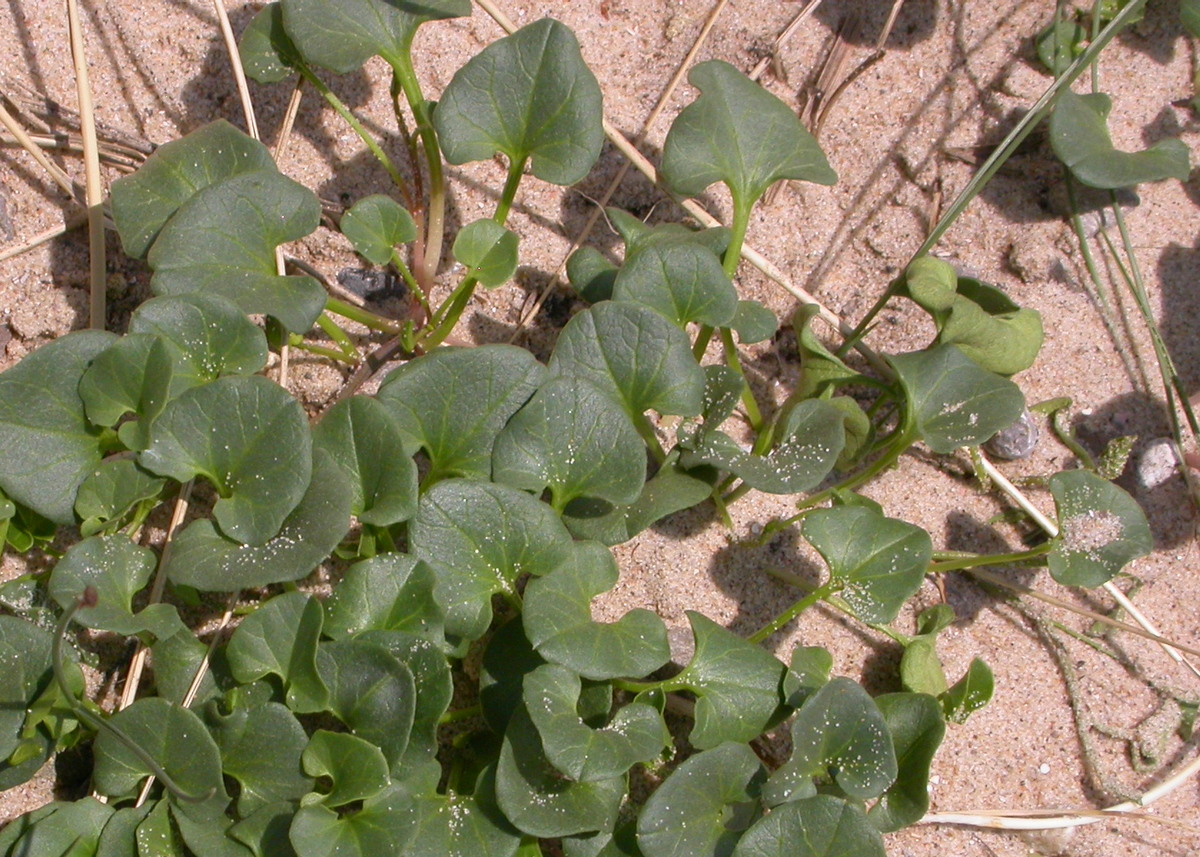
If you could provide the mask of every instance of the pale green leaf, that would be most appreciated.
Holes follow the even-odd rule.
[[[457,235],[452,247],[453,257],[467,269],[467,275],[473,277],[486,287],[496,287],[508,281],[516,271],[518,260],[518,235],[490,219],[486,218],[467,224]]]
[[[386,265],[390,263],[396,247],[414,240],[417,236],[417,228],[410,213],[392,198],[381,194],[375,194],[359,200],[343,215],[340,225],[341,231],[351,242],[357,252],[375,265]]]
[[[1066,585],[1092,587],[1103,585],[1135,559],[1151,552],[1154,546],[1152,534],[1144,513],[1135,500],[1118,486],[1089,471],[1080,469],[1056,473],[1050,479],[1049,486],[1054,499],[1061,533],[1052,542],[1048,565],[1055,580]]]

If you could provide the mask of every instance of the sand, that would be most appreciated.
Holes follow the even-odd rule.
[[[791,280],[845,319],[857,320],[918,248],[931,223],[969,180],[983,148],[996,143],[1048,84],[1030,45],[1052,4],[1020,0],[974,3],[906,0],[883,52],[854,79],[826,115],[818,134],[840,179],[835,187],[793,186],[755,213],[748,238]],[[938,650],[953,681],[979,656],[996,672],[995,700],[962,726],[951,726],[933,765],[932,810],[1099,808],[1142,792],[1196,754],[1177,737],[1177,699],[1197,701],[1200,681],[1147,642],[1125,633],[1098,640],[1118,657],[1105,656],[1049,623],[1084,632],[1090,622],[1028,599],[1013,605],[962,576],[948,578],[945,595],[959,618],[939,639]],[[1106,290],[1099,301],[1062,214],[1062,176],[1041,134],[1035,134],[938,245],[937,253],[1042,313],[1048,338],[1035,366],[1016,377],[1030,402],[1069,395],[1068,422],[1093,453],[1117,435],[1137,435],[1132,463],[1119,480],[1142,503],[1154,529],[1156,552],[1134,563],[1137,605],[1176,641],[1200,647],[1195,510],[1178,473],[1152,488],[1137,484],[1137,461],[1169,428],[1149,340],[1128,294]],[[244,122],[211,5],[200,0],[83,5],[96,116],[102,128],[141,144],[161,144],[218,117]],[[749,634],[800,595],[766,573],[775,568],[812,579],[820,566],[793,530],[756,549],[741,542],[792,506],[789,498],[750,495],[734,507],[731,533],[704,507],[675,517],[617,550],[624,576],[599,609],[608,618],[632,606],[651,606],[681,632],[689,609]],[[552,13],[573,28],[604,90],[607,119],[654,160],[674,113],[694,95],[685,83],[670,100],[664,117],[647,129],[645,121],[715,5],[711,0],[503,0],[503,9],[520,24]],[[1110,126],[1117,146],[1130,150],[1176,134],[1194,149],[1200,128],[1188,105],[1196,50],[1181,33],[1172,2],[1151,3],[1145,20],[1112,44],[1101,67],[1101,87],[1116,97]],[[1153,309],[1188,393],[1200,391],[1197,222],[1198,183],[1194,180],[1142,186],[1127,218]],[[891,855],[1186,855],[1200,851],[1200,790],[1193,779],[1148,812],[1189,826],[1112,818],[1071,833],[1021,836],[946,825],[924,825],[887,837]],[[456,336],[477,343],[508,340],[530,293],[548,282],[623,158],[608,147],[592,176],[568,191],[530,179],[520,191],[511,224],[522,237],[522,268],[513,284],[479,294]],[[928,528],[938,550],[1017,550],[1031,527],[1006,523],[1011,503],[970,479],[968,461],[912,454],[866,489],[890,514]],[[84,229],[0,264],[0,369],[87,320],[87,253]],[[280,167],[336,206],[386,188],[386,178],[339,119],[309,93]],[[76,104],[62,4],[12,0],[0,10],[4,94],[37,93],[69,109]],[[767,72],[764,85],[797,109],[813,90],[821,63],[847,16],[861,23],[849,44],[848,69],[868,62],[891,5],[877,0],[827,0],[778,53],[786,81]],[[875,694],[896,689],[897,645],[821,606],[771,639],[782,658],[797,644],[829,646],[837,673],[862,679]],[[78,209],[23,152],[0,152],[0,247],[13,246],[76,215]],[[724,9],[698,55],[752,70],[802,4],[772,0],[735,0]],[[501,33],[478,8],[471,18],[432,26],[418,38],[417,66],[434,97],[464,60]],[[761,399],[778,405],[796,384],[795,337],[788,332],[745,351],[745,365]],[[490,162],[452,169],[454,226],[489,212],[504,166]],[[386,77],[377,60],[332,85],[372,127],[391,128]],[[112,237],[109,256],[110,328],[120,331],[148,285],[145,264],[121,256]],[[869,341],[880,352],[919,348],[931,338],[928,320],[898,304],[884,312]],[[289,250],[331,277],[358,263],[342,237],[324,227]],[[342,384],[344,374],[316,360],[296,359],[289,384],[306,405],[316,408]],[[1000,466],[1010,478],[1044,477],[1078,463],[1042,426],[1042,439],[1029,459]],[[612,202],[642,217],[673,218],[680,212],[635,173],[621,184]],[[525,341],[543,358],[575,303],[558,291],[532,325]],[[252,89],[263,138],[274,144],[290,92],[287,84]],[[738,287],[788,320],[798,301],[747,265]],[[1063,590],[1042,573],[1014,572],[1009,577],[1086,609],[1109,612],[1108,594]],[[49,799],[48,775],[0,796],[0,820]],[[915,612],[942,597],[929,583],[896,622],[910,632]],[[615,235],[602,222],[591,238],[603,251],[620,250]],[[229,2],[235,31],[246,25],[257,5]],[[728,200],[714,188],[701,201],[719,218],[728,214]],[[4,579],[45,560],[4,558]],[[1036,485],[1028,489],[1034,504],[1052,512],[1050,496]],[[77,157],[55,155],[72,176],[83,176]],[[1129,763],[1137,752],[1153,756],[1145,773]]]

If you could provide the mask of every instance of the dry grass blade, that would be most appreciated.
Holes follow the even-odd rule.
[[[105,165],[116,168],[127,173],[135,171],[146,158],[142,153],[130,150],[120,145],[98,139],[98,149],[101,162]],[[83,138],[77,134],[49,134],[35,133],[27,135],[29,139],[42,149],[64,152],[74,155],[83,155]],[[0,134],[0,145],[11,147],[22,146],[16,139],[6,134]]]
[[[225,6],[224,0],[213,0],[214,9],[231,62],[231,69],[235,79],[247,125],[247,130],[250,136],[257,140],[260,139],[256,118],[241,61],[237,41],[232,29]]]
[[[779,61],[779,53],[785,43],[793,36],[800,26],[821,4],[822,0],[809,0],[808,4],[795,15],[792,20],[775,40],[768,56],[761,59],[749,75],[751,79],[757,81],[768,67],[774,67],[775,75],[782,80],[786,80]]]
[[[79,14],[77,0],[67,0],[69,34],[78,96],[85,175],[85,198],[88,220],[89,248],[89,282],[90,290],[89,313],[89,327],[102,331],[106,326],[106,296],[107,282],[104,207],[105,190],[102,178],[92,96],[88,75],[88,63]]]
[[[59,167],[51,161],[18,121],[7,108],[2,99],[0,99],[0,122],[20,145],[47,173],[54,182],[70,196],[76,200],[80,199],[79,191],[69,176]]]

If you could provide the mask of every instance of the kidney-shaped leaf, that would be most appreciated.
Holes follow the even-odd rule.
[[[579,543],[570,559],[549,575],[531,581],[525,591],[522,617],[527,636],[540,655],[554,663],[561,664],[588,678],[602,680],[619,677],[639,677],[647,675],[665,664],[671,658],[665,625],[655,613],[642,609],[631,610],[615,623],[602,625],[591,618],[590,600],[616,584],[619,572],[610,552],[598,543]]]
[[[368,630],[403,631],[440,642],[444,621],[444,611],[435,598],[437,575],[429,565],[415,558],[396,553],[385,553],[351,566],[326,603],[325,633],[335,639],[349,638]]]
[[[531,168],[535,176],[554,184],[569,185],[582,180],[598,158],[603,138],[601,89],[583,60],[577,41],[566,25],[545,17],[488,46],[455,74],[435,109],[434,120],[447,161],[454,164],[488,159],[500,151],[514,164],[532,157]]]
[[[1061,533],[1055,540],[1047,562],[1052,575],[1060,583],[1091,588],[1102,585],[1116,575],[1129,562],[1153,550],[1153,536],[1142,509],[1132,497],[1116,485],[1091,472],[1081,469],[1056,473],[1050,479],[1049,486],[1055,501]]]
[[[664,242],[656,243],[635,254],[627,255],[626,263],[616,275],[612,293],[615,299],[642,303],[656,310],[680,327],[695,322],[716,328],[729,326],[737,310],[738,300],[735,288],[724,272],[719,257],[708,248],[694,241]]]
[[[929,806],[928,782],[930,765],[946,731],[941,709],[934,697],[917,693],[892,693],[876,697],[874,701],[882,713],[892,740],[898,767],[897,778],[868,813],[869,820],[881,833],[893,832],[914,823],[924,816]]]
[[[301,713],[321,712],[328,706],[329,692],[317,669],[316,654],[323,623],[323,612],[319,602],[302,592],[289,592],[272,598],[243,620],[234,633],[227,647],[227,657],[233,676],[242,684],[248,683],[267,675],[278,675],[286,686],[288,708]]]
[[[238,52],[246,76],[263,85],[282,81],[292,74],[302,61],[297,50],[284,29],[281,2],[271,2],[258,12],[242,32],[238,45]]]
[[[1113,104],[1110,97],[1103,93],[1077,94],[1065,88],[1060,94],[1049,123],[1050,141],[1055,153],[1082,184],[1097,188],[1114,189],[1171,178],[1186,181],[1190,173],[1189,148],[1179,139],[1170,138],[1160,141],[1141,152],[1124,152],[1114,148],[1106,123]]]
[[[417,228],[410,213],[392,198],[381,194],[375,194],[359,200],[343,215],[340,226],[343,233],[351,242],[357,252],[375,265],[387,265],[391,260],[395,247],[413,241],[417,236]]]
[[[467,274],[489,288],[500,286],[509,280],[515,272],[518,264],[518,235],[487,217],[466,225],[455,238],[452,249],[453,257],[467,269]]]
[[[923,351],[889,357],[908,396],[911,419],[919,436],[932,451],[949,454],[959,447],[979,445],[1017,420],[1024,409],[1024,398],[1019,388],[1010,381],[978,366],[953,345],[942,344]]]
[[[148,442],[149,427],[166,404],[172,387],[173,363],[167,343],[159,337],[143,334],[133,334],[116,341],[93,361],[80,380],[79,391],[89,420],[99,426],[114,426],[129,413],[138,417],[121,425],[117,434],[128,449],[143,450]]]
[[[693,66],[687,78],[702,94],[679,114],[666,137],[660,174],[668,188],[684,196],[697,196],[717,180],[729,187],[736,205],[748,209],[773,183],[781,179],[795,179],[830,185],[837,180],[818,144],[789,107],[726,62],[713,60]]]
[[[302,760],[304,771],[312,777],[327,778],[333,783],[330,791],[323,793],[311,792],[302,801],[302,805],[321,803],[330,807],[339,807],[376,796],[389,785],[388,764],[379,747],[354,735],[317,729],[303,751]]]
[[[925,530],[900,520],[886,517],[876,510],[861,506],[839,506],[815,511],[804,519],[802,533],[828,563],[832,580],[841,586],[840,595],[863,621],[885,623],[894,619],[903,603],[919,589],[932,556],[932,542]]]
[[[116,340],[111,334],[97,331],[73,332],[34,351],[13,367],[0,374],[0,488],[10,498],[58,524],[73,524],[75,495],[80,485],[101,460],[99,433],[88,421],[77,387],[90,362]]]
[[[397,775],[412,731],[416,707],[414,678],[408,667],[401,663],[383,646],[357,641],[323,642],[318,651],[318,669],[330,692],[329,709],[357,736],[379,747],[393,775]]]
[[[302,807],[295,814],[290,825],[288,838],[297,857],[373,857],[395,853],[404,844],[407,825],[407,810],[411,803],[411,796],[400,788],[394,786],[364,802],[359,811],[341,814],[321,804]],[[281,857],[287,853],[281,850]]]
[[[261,376],[237,376],[224,378],[188,391],[170,403],[153,426],[149,447],[140,454],[139,462],[151,471],[183,481],[202,475],[213,483],[221,495],[212,511],[223,533],[245,544],[261,546],[278,533],[285,519],[299,505],[312,477],[312,438],[303,409],[287,391]]]
[[[864,811],[858,806],[829,795],[818,795],[779,806],[748,829],[734,850],[731,857],[885,857],[884,843],[880,833],[870,824]]]
[[[237,807],[239,815],[245,817],[262,807],[277,801],[295,801],[312,791],[313,780],[302,771],[301,758],[309,738],[293,713],[280,703],[268,702],[252,708],[237,708],[228,715],[221,714],[215,704],[208,714],[208,720],[220,752],[224,774],[237,780],[240,786]]]

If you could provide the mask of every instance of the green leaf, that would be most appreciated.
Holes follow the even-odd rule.
[[[910,417],[919,436],[933,452],[947,454],[960,447],[979,445],[1016,420],[1024,409],[1024,398],[1019,388],[1010,381],[979,367],[953,345],[942,344],[923,351],[889,357],[909,400]]]
[[[132,459],[114,458],[102,462],[93,473],[86,478],[80,486],[75,501],[75,510],[82,523],[80,527],[81,534],[86,537],[94,535],[107,527],[118,524],[130,510],[142,502],[158,497],[168,480],[155,476],[137,465]]]
[[[235,304],[217,295],[187,294],[153,298],[139,305],[130,318],[129,332],[134,335],[153,334],[165,343],[171,354],[173,371],[169,397],[174,398],[187,389],[227,375],[254,375],[266,365],[268,351],[265,335]]]
[[[752,344],[765,341],[771,338],[778,329],[779,323],[774,313],[761,303],[751,300],[739,300],[733,320],[727,325],[737,333],[741,344]]]
[[[190,633],[174,635],[168,638],[158,640],[151,646],[151,657],[154,668],[154,681],[156,694],[160,697],[181,705],[186,697],[200,665],[208,656],[208,646]],[[213,699],[222,695],[214,672],[224,680],[229,678],[228,668],[221,669],[217,666],[224,661],[224,657],[211,661],[194,695],[194,700],[186,707],[199,709]]]
[[[626,245],[626,261],[653,246],[693,243],[709,250],[718,257],[722,257],[730,243],[731,233],[727,227],[715,227],[699,230],[692,229],[682,224],[668,221],[651,226],[637,217],[619,208],[609,207],[604,210],[609,220]]]
[[[47,593],[64,609],[70,608],[89,586],[98,594],[98,605],[81,609],[75,614],[75,620],[86,627],[130,636],[149,630],[157,639],[164,639],[185,628],[174,606],[166,604],[151,604],[135,614],[132,608],[133,597],[147,585],[157,565],[157,558],[152,551],[132,542],[124,535],[87,538],[73,545],[55,566],[50,577]]]
[[[73,506],[78,487],[101,461],[99,432],[86,419],[84,405],[76,389],[90,362],[116,340],[111,334],[98,331],[82,331],[68,334],[32,352],[13,367],[0,374],[0,489],[12,500],[59,524],[74,524]]]
[[[375,265],[386,265],[391,262],[394,250],[399,245],[405,244],[417,238],[417,228],[410,213],[392,198],[381,194],[374,194],[359,200],[343,215],[340,225],[341,231],[351,242],[357,252]]]
[[[26,711],[33,702],[46,688],[50,681],[52,637],[49,632],[23,619],[0,613],[0,759],[7,760],[19,744],[21,728],[26,716]],[[0,788],[9,788],[25,781],[8,782],[8,776],[16,777],[16,767],[0,762]]]
[[[398,787],[393,787],[365,802],[362,810],[342,815],[322,805],[313,805],[300,808],[293,818],[289,831],[289,838],[298,857],[376,857],[395,853],[404,844],[407,825],[407,810],[412,801],[409,795]]]
[[[492,619],[491,596],[497,593],[516,594],[518,580],[524,575],[541,576],[558,567],[567,558],[573,540],[552,509],[527,494],[505,486],[471,480],[448,480],[433,487],[422,497],[416,517],[409,524],[410,547],[414,556],[431,563],[438,576],[437,599],[446,606],[446,631],[451,635],[473,640],[484,634]]]
[[[659,786],[645,803],[637,823],[637,844],[646,857],[728,857],[733,853],[737,842],[759,814],[757,798],[758,787],[764,775],[762,765],[749,746],[739,743],[725,743],[688,758]]]
[[[200,803],[181,802],[180,810],[198,820],[222,815],[229,799],[224,786],[219,749],[197,714],[157,697],[142,698],[110,717],[110,722],[146,751],[181,788],[193,795],[213,795]],[[151,771],[132,751],[106,730],[99,733],[94,744],[95,760],[93,782],[98,791],[109,796],[131,795]]]
[[[941,705],[947,719],[955,723],[964,723],[972,713],[982,708],[990,701],[994,691],[994,677],[992,671],[983,660],[974,657],[965,675],[941,697]]]
[[[368,630],[404,631],[426,639],[441,641],[444,622],[444,610],[435,597],[437,575],[431,566],[415,558],[396,553],[386,553],[355,564],[349,568],[325,605],[326,613],[324,633],[334,639],[347,639]]]
[[[205,187],[242,174],[277,169],[268,147],[238,130],[225,120],[216,120],[181,138],[159,146],[135,174],[115,180],[110,188],[113,216],[126,255],[137,258],[144,257],[162,228],[180,207]]]
[[[52,817],[43,818],[15,843],[10,853],[24,857],[51,857],[86,857],[95,853],[103,828],[115,812],[113,808],[93,797],[87,797],[80,800],[64,804],[52,813]]]
[[[232,674],[239,682],[246,684],[268,675],[278,675],[286,686],[288,708],[301,713],[311,713],[325,710],[329,703],[329,691],[318,672],[316,655],[323,624],[323,613],[320,603],[308,595],[300,592],[288,592],[272,598],[243,620],[234,633],[227,647],[227,656]]]
[[[174,582],[205,591],[233,591],[303,578],[330,554],[348,530],[353,493],[350,484],[324,452],[317,450],[313,459],[313,477],[298,505],[285,519],[278,533],[261,546],[249,547],[221,535],[207,519],[198,520],[187,526],[174,542],[167,568],[168,577]]]
[[[572,253],[567,262],[566,269],[569,282],[580,298],[589,303],[598,303],[612,298],[615,283],[619,269],[605,258],[595,247],[585,246]]]
[[[182,204],[163,228],[146,258],[155,272],[150,285],[157,295],[205,293],[227,298],[248,314],[261,313],[275,317],[288,331],[307,332],[323,309],[326,298],[324,289],[311,276],[280,276],[276,269],[275,247],[306,236],[315,230],[320,220],[320,203],[314,193],[272,168],[241,174],[204,188]]]
[[[1186,181],[1190,173],[1189,146],[1175,138],[1163,139],[1141,152],[1122,152],[1113,146],[1106,123],[1112,108],[1111,98],[1102,92],[1079,95],[1064,88],[1059,97],[1049,121],[1050,142],[1055,153],[1078,181],[1087,186],[1105,189],[1114,189],[1171,178]]]
[[[445,348],[411,361],[388,375],[377,395],[399,420],[402,431],[414,437],[430,458],[431,470],[425,485],[448,476],[491,477],[493,443],[499,431],[537,389],[545,370],[526,350],[504,345],[487,345],[468,349]]]
[[[409,810],[408,821],[411,826],[406,832],[409,838],[403,857],[446,857],[450,855],[469,855],[473,857],[512,857],[517,854],[522,838],[520,832],[511,826],[495,805],[494,769],[490,768],[484,772],[471,795],[448,792],[444,795],[435,794],[417,796]]]
[[[879,797],[897,778],[897,762],[888,730],[881,711],[862,687],[849,679],[837,677],[811,695],[797,713],[791,727],[793,750],[791,759],[774,774],[763,793],[769,804],[776,805],[810,796],[811,778],[828,774],[847,795],[862,800]]]
[[[226,377],[188,391],[170,403],[153,426],[149,446],[139,455],[139,463],[153,472],[183,481],[202,475],[215,485],[220,496],[212,512],[223,533],[247,545],[262,546],[280,531],[286,517],[300,504],[312,475],[312,438],[303,409],[287,391],[263,377]]]
[[[571,558],[550,574],[531,581],[525,591],[522,617],[527,636],[540,655],[553,663],[561,664],[590,679],[602,680],[625,676],[642,677],[662,666],[671,658],[665,624],[654,612],[643,609],[631,610],[614,623],[604,624],[592,621],[590,600],[616,585],[619,574],[615,561],[607,549],[596,543],[579,543]]]
[[[356,736],[379,746],[393,775],[398,775],[413,726],[415,711],[415,683],[411,671],[382,646],[358,641],[323,642],[319,649],[318,662],[320,673],[330,691],[329,708]]]
[[[601,89],[582,58],[577,41],[567,26],[545,17],[486,47],[455,74],[434,111],[434,120],[446,159],[453,164],[490,159],[497,151],[506,155],[511,163],[520,164],[531,158],[532,173],[544,181],[567,186],[582,180],[599,156],[603,138]]]
[[[946,731],[941,709],[934,697],[918,693],[893,693],[876,697],[874,701],[882,713],[891,737],[898,767],[897,778],[868,813],[868,819],[880,832],[887,833],[909,826],[924,816],[929,806],[928,782],[930,765]]]
[[[731,438],[719,431],[707,429],[689,437],[681,435],[680,442],[688,450],[680,459],[686,468],[708,463],[736,475],[752,487],[765,492],[781,494],[807,491],[819,484],[832,469],[844,445],[844,421],[840,410],[826,402],[818,400],[805,400],[789,409],[777,426],[775,447],[764,457],[746,451]]]
[[[920,588],[932,555],[932,542],[925,530],[900,520],[885,517],[880,513],[865,507],[842,506],[815,510],[803,520],[802,533],[829,565],[832,583],[840,587],[840,595],[861,619],[868,622],[887,623],[895,618],[904,602]]]
[[[493,457],[493,479],[535,493],[549,487],[555,508],[560,510],[577,497],[596,498],[616,505],[635,502],[645,481],[646,467],[645,446],[625,411],[609,394],[584,377],[557,377],[547,381],[512,419],[496,439]]]
[[[820,315],[820,307],[815,304],[803,304],[793,316],[792,325],[797,338],[801,367],[801,380],[794,395],[800,399],[813,397],[823,392],[829,386],[835,387],[860,377],[858,373],[850,368],[819,339],[813,329],[812,321]]]
[[[582,782],[562,778],[547,759],[541,738],[524,703],[514,712],[506,729],[496,775],[496,794],[499,807],[509,821],[525,834],[541,838],[568,836],[598,831],[610,831],[614,827],[621,802],[626,792],[625,776],[616,776],[610,779]]]
[[[229,828],[229,835],[249,848],[256,857],[298,857],[289,840],[289,828],[296,811],[295,805],[290,802],[277,802],[262,807]]]
[[[727,741],[749,741],[761,734],[774,719],[782,701],[781,687],[785,666],[770,653],[734,634],[694,611],[687,611],[695,641],[695,654],[685,669],[668,682],[672,688],[688,689],[697,695],[693,728],[689,738],[691,744],[700,749],[708,749]]]
[[[639,252],[627,255],[626,263],[616,275],[612,295],[615,300],[637,302],[652,308],[680,327],[695,322],[717,328],[731,325],[738,308],[737,293],[730,279],[725,275],[719,257],[709,249],[694,241],[662,242],[655,243]]]
[[[930,637],[921,636],[915,639],[904,647],[900,665],[900,677],[902,686],[907,690],[938,697],[947,690],[948,684],[941,662],[937,655],[934,640]]]
[[[387,526],[409,519],[416,511],[418,486],[417,469],[412,457],[411,440],[401,429],[392,412],[378,400],[363,396],[355,396],[334,404],[312,431],[314,447],[324,449],[339,467],[355,491],[354,513],[363,523],[379,526]]]
[[[328,777],[333,783],[329,793],[311,793],[302,800],[302,806],[318,803],[335,808],[376,796],[390,784],[387,761],[379,747],[351,734],[316,730],[303,752],[302,761],[304,771],[310,776],[320,778]]]
[[[313,780],[301,769],[301,759],[309,740],[299,721],[285,706],[273,701],[251,708],[236,708],[228,714],[222,714],[216,705],[210,707],[207,717],[215,741],[219,749],[225,775],[234,778],[240,785],[237,807],[238,815],[245,817],[263,807],[278,801],[296,801],[313,789]]]
[[[1088,39],[1088,31],[1074,17],[1052,21],[1035,36],[1035,47],[1039,59],[1049,72],[1057,77],[1084,51],[1084,44]]]
[[[176,807],[172,807],[170,815],[189,854],[202,854],[206,857],[253,857],[251,850],[230,835],[232,821],[226,817],[210,820],[197,821],[184,814]]]
[[[1181,23],[1188,34],[1195,38],[1200,38],[1200,0],[1181,0],[1180,7],[1180,17]]]
[[[497,734],[503,734],[513,714],[522,704],[524,678],[546,662],[534,649],[525,635],[521,618],[517,617],[500,626],[487,642],[480,666],[480,701],[486,723]]]
[[[733,852],[733,857],[886,857],[882,836],[871,826],[863,808],[830,795],[818,795],[813,797],[784,804],[756,822],[744,835]]]
[[[650,408],[663,414],[693,416],[701,413],[705,384],[705,374],[693,357],[687,335],[654,310],[633,302],[605,301],[574,316],[560,334],[548,367],[550,376],[581,377],[607,392],[623,405],[628,415],[635,420]]]
[[[1056,473],[1050,478],[1049,487],[1054,498],[1061,533],[1052,542],[1048,565],[1054,579],[1065,585],[1088,587],[1100,586],[1117,575],[1128,563],[1153,551],[1153,536],[1142,509],[1132,497],[1116,485],[1088,471],[1081,469]]]
[[[829,682],[833,663],[832,656],[828,650],[818,646],[797,646],[793,651],[790,663],[784,677],[782,688],[786,703],[790,707],[798,709],[811,694]]]
[[[97,426],[113,427],[128,414],[136,416],[137,420],[124,423],[117,431],[122,442],[130,449],[139,450],[146,448],[151,423],[161,412],[169,397],[173,371],[172,359],[166,343],[158,337],[144,334],[134,334],[118,340],[96,357],[80,380],[78,391],[89,420]]]
[[[370,57],[380,55],[391,64],[406,62],[413,37],[420,24],[428,21],[470,15],[470,0],[403,0],[397,3],[386,0],[282,0],[283,20],[287,32],[307,62],[344,74],[359,68]]]
[[[115,811],[105,823],[96,846],[95,857],[139,857],[137,849],[137,829],[150,813],[158,806],[159,802],[151,800],[139,807],[126,807]],[[0,845],[0,854],[7,854],[2,845]]]
[[[242,32],[237,46],[243,69],[247,77],[261,84],[277,83],[290,76],[302,61],[297,50],[284,29],[281,2],[271,2],[258,12]]]
[[[789,107],[725,62],[714,60],[694,65],[687,78],[702,94],[679,114],[665,139],[660,176],[668,188],[683,196],[696,197],[716,181],[728,185],[736,206],[747,209],[779,179],[792,179],[832,185],[837,179],[819,146]]]
[[[508,281],[517,269],[519,236],[489,218],[484,218],[466,225],[458,234],[453,244],[452,251],[454,258],[467,269],[467,275],[475,278],[486,287],[497,287]]]
[[[548,663],[527,676],[524,683],[523,697],[526,709],[539,733],[547,760],[565,776],[577,782],[596,782],[623,775],[636,764],[654,759],[671,740],[661,716],[652,706],[636,702],[623,706],[605,726],[594,730],[583,722],[577,712],[581,683],[579,676],[564,667]]]
[[[139,854],[150,854],[154,857],[188,857],[179,832],[172,824],[168,800],[160,800],[155,803],[145,819],[138,826],[135,834],[136,846]]]

